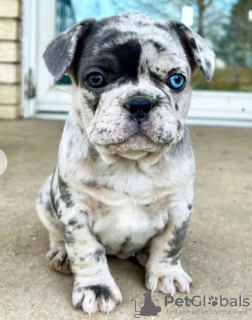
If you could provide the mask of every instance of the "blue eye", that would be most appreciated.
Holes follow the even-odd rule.
[[[174,90],[178,90],[182,88],[185,82],[185,77],[183,75],[179,74],[175,74],[169,78],[168,84],[170,88]]]
[[[89,75],[88,74],[87,78],[86,78],[89,85],[94,88],[99,88],[105,86],[107,84],[106,81],[102,75],[98,73],[93,73]]]

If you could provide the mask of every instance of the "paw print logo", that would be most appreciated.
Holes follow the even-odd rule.
[[[218,304],[217,297],[214,297],[212,296],[208,298],[208,304],[214,307],[215,306]]]

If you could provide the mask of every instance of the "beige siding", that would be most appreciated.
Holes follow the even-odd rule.
[[[0,119],[14,119],[20,117],[21,89],[21,17],[21,0],[0,0]]]
[[[21,60],[21,44],[18,42],[14,42],[0,41],[0,62],[20,62]]]
[[[20,106],[18,105],[10,105],[8,106],[4,105],[0,105],[0,118],[3,119],[15,119],[19,117],[20,117]]]
[[[9,18],[19,18],[20,16],[21,10],[20,1],[18,0],[0,0],[1,5],[0,8],[0,17]]]
[[[16,83],[20,83],[21,79],[21,68],[20,64],[6,63],[0,63],[0,83],[9,83],[7,84]]]
[[[18,84],[0,84],[0,90],[1,104],[6,105],[6,104],[11,105],[20,103],[20,85]]]

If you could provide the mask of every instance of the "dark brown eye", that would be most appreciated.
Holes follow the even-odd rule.
[[[99,88],[104,87],[107,83],[105,79],[101,74],[96,72],[96,73],[89,74],[86,78],[87,83],[92,87],[95,88]]]

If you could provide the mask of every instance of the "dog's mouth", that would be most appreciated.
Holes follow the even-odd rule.
[[[148,149],[147,145],[151,143],[152,145],[153,143],[153,141],[145,134],[139,131],[129,137],[123,141],[116,144],[127,144],[130,148],[132,151],[136,150],[143,150],[141,149],[147,147],[147,149]]]
[[[125,158],[132,159],[138,159],[150,153],[159,153],[163,151],[164,145],[155,143],[146,135],[139,131],[121,142],[115,143],[105,144],[107,145],[95,144],[99,151],[105,154],[117,154]]]
[[[157,122],[154,117],[141,123],[134,122],[130,122],[126,119],[120,122],[118,121],[116,126],[114,120],[109,121],[101,121],[96,131],[92,130],[90,134],[90,140],[100,154],[105,156],[107,155],[120,156],[124,158],[135,160],[139,159],[147,155],[152,158],[155,157],[155,154],[159,155],[164,152],[164,150],[169,148],[172,144],[177,142],[179,136],[182,135],[182,128],[180,131],[180,135],[176,125],[176,121],[166,121],[166,126],[161,118],[157,120]],[[93,131],[95,132],[95,135],[91,135]]]

